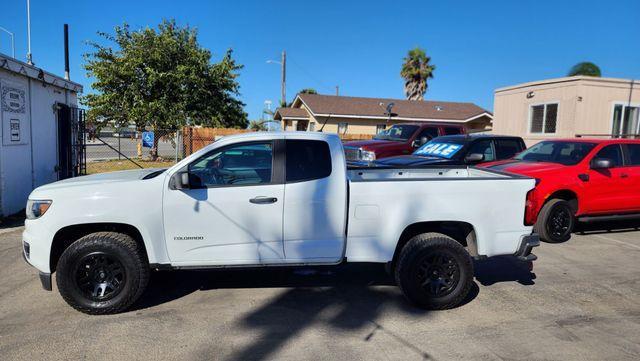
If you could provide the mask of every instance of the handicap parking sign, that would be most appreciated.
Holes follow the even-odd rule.
[[[142,137],[142,143],[143,147],[153,148],[154,138],[154,132],[143,132]]]

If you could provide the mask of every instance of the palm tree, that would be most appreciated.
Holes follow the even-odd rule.
[[[408,54],[404,59],[401,72],[400,74],[405,81],[404,90],[408,100],[423,100],[428,87],[427,79],[433,78],[433,73],[436,67],[433,65],[429,64],[431,58],[427,56],[424,50],[420,48],[414,48],[408,52]]]
[[[601,72],[598,66],[591,62],[580,62],[572,67],[569,72],[567,76],[575,76],[580,75],[596,77],[601,77]]]
[[[268,122],[270,121],[258,120],[253,120],[249,122],[248,130],[249,129],[255,131],[266,131],[268,130],[268,126],[267,128],[266,124]]]
[[[317,94],[317,91],[313,88],[305,88],[301,90],[300,89],[299,94]]]

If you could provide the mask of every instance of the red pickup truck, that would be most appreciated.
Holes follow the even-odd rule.
[[[465,134],[465,128],[459,124],[431,123],[405,123],[401,124],[395,124],[379,133],[371,140],[346,142],[344,145],[346,160],[351,162],[355,161],[357,162],[364,161],[369,162],[379,159],[394,156],[412,154],[415,150],[435,137],[446,135]]]
[[[540,142],[509,160],[487,163],[479,166],[529,176],[536,179],[536,187],[527,194],[527,205],[525,215],[525,224],[533,226],[542,240],[553,243],[563,242],[569,239],[577,221],[585,222],[597,220],[610,220],[640,217],[640,140],[622,139],[591,139],[578,138],[574,139],[549,140]]]

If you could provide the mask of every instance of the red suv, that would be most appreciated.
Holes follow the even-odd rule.
[[[405,123],[403,124],[395,124],[374,136],[372,140],[345,142],[344,147],[347,161],[365,161],[369,162],[377,159],[401,155],[411,154],[418,148],[432,139],[436,137],[444,135],[465,134],[465,129],[462,125],[456,124],[430,123]]]
[[[640,140],[622,139],[588,139],[579,138],[543,141],[508,160],[483,164],[482,167],[535,177],[537,186],[527,194],[527,204],[524,223],[531,225],[544,241],[555,243],[569,240],[577,220],[584,222],[595,220],[610,220],[640,216]]]

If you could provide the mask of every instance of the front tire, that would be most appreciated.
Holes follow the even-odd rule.
[[[453,239],[445,235],[437,233],[425,233],[413,237],[402,249],[396,266],[395,273],[396,282],[407,299],[412,303],[422,308],[429,309],[449,309],[460,305],[466,298],[473,284],[473,264],[471,258],[465,249]]]
[[[570,203],[561,199],[551,199],[543,206],[538,216],[537,222],[534,226],[534,231],[539,234],[541,240],[550,243],[560,243],[568,241],[570,239],[576,223],[575,216],[575,212]]]
[[[58,263],[56,280],[59,291],[64,300],[71,306],[77,310],[88,314],[111,314],[124,311],[136,301],[143,293],[149,280],[149,268],[146,255],[134,239],[127,235],[113,232],[97,232],[85,236],[70,245],[63,253]]]

